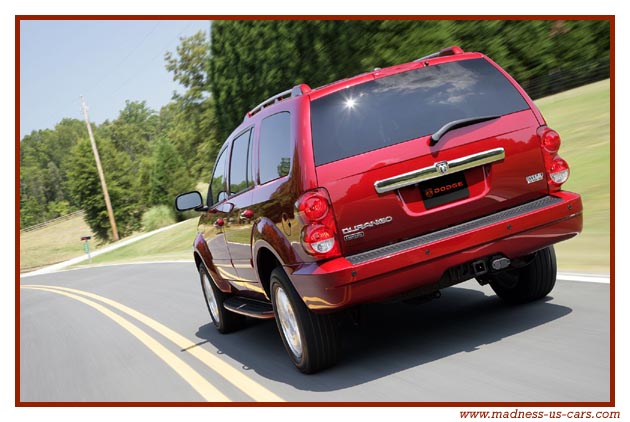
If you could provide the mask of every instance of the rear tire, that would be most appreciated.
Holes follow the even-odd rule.
[[[491,276],[490,284],[495,293],[502,299],[509,303],[524,303],[540,299],[548,295],[555,285],[557,271],[555,251],[552,245],[535,253],[532,262],[522,268],[509,270]]]
[[[339,346],[339,338],[338,329],[334,316],[330,314],[316,314],[309,310],[293,287],[290,281],[282,268],[278,267],[272,271],[270,279],[270,288],[273,307],[279,332],[288,354],[294,364],[301,372],[309,374],[317,372],[335,364],[338,358]]]
[[[203,264],[200,264],[199,269],[200,280],[205,301],[212,320],[213,324],[220,333],[226,334],[237,330],[243,326],[245,321],[245,316],[228,311],[223,305],[223,303],[227,295],[219,290]]]

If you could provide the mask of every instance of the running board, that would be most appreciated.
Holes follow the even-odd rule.
[[[267,303],[256,300],[233,296],[226,299],[223,303],[224,308],[235,313],[259,319],[272,319],[275,317],[271,303]]]

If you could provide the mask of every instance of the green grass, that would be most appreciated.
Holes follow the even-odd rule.
[[[24,233],[20,233],[20,272],[32,271],[45,266],[54,264],[84,254],[84,242],[80,240],[81,236],[93,234],[91,230],[81,215],[68,220],[61,222],[36,230]],[[95,250],[99,247],[94,239],[89,241],[90,251]]]
[[[96,257],[92,258],[92,264],[102,264],[132,262],[150,261],[189,260],[193,259],[192,250],[192,246],[196,233],[198,217],[187,220],[174,228],[156,234],[147,238],[119,248],[112,251]],[[76,266],[85,266],[84,262]]]
[[[571,167],[571,176],[563,188],[582,194],[584,206],[584,232],[575,238],[557,245],[558,267],[563,271],[609,272],[610,250],[609,244],[610,240],[609,220],[610,214],[610,138],[609,81],[605,80],[536,101],[547,121],[549,126],[558,131],[562,138],[561,156],[567,160]],[[166,260],[192,259],[192,243],[196,234],[197,216],[174,228],[94,258],[92,264],[98,264]],[[91,232],[86,224],[75,219],[52,227],[21,235],[21,270],[49,264],[80,255],[82,251],[82,243],[78,240],[81,235]]]
[[[609,273],[610,267],[610,80],[605,80],[541,99],[536,102],[545,117],[549,126],[560,133],[562,141],[560,155],[570,164],[571,174],[563,189],[582,194],[584,209],[584,232],[575,238],[557,245],[556,250],[559,268],[566,271],[570,270]]]

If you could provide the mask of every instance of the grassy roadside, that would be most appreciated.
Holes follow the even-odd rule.
[[[560,154],[569,163],[571,170],[570,178],[562,188],[582,194],[584,208],[584,232],[574,239],[555,245],[560,270],[568,270],[609,273],[610,269],[610,109],[610,80],[605,80],[541,99],[536,102],[546,119],[549,126],[558,131],[562,139]]]
[[[563,188],[582,194],[584,206],[584,232],[577,237],[556,246],[559,268],[563,271],[580,271],[608,273],[610,258],[610,147],[609,106],[610,86],[607,80],[585,86],[536,101],[550,126],[559,132],[562,138],[561,156],[566,159],[571,167],[571,177]],[[179,226],[94,258],[91,264],[99,264],[146,261],[192,259],[191,248],[196,231],[197,218],[192,218]],[[82,243],[78,240],[81,235],[91,232],[84,222],[68,221],[52,228],[21,235],[20,262],[21,271],[36,261],[48,260],[47,265],[82,254]]]
[[[121,247],[92,259],[92,265],[131,262],[154,261],[187,260],[193,259],[192,254],[192,246],[196,232],[198,218],[192,218],[171,229],[158,233],[147,238],[125,246]],[[76,265],[74,267],[86,266],[87,261]]]
[[[80,240],[81,236],[93,234],[90,228],[85,222],[82,216],[76,216],[72,218],[40,229],[24,233],[20,233],[20,272],[32,271],[42,267],[53,264],[82,255],[84,252],[84,246],[82,241]],[[96,241],[93,239],[89,241],[90,250],[92,251],[107,245],[97,245]]]
[[[84,255],[84,244],[79,238],[84,235],[91,235],[91,230],[80,215],[71,219],[34,231],[20,234],[20,273],[30,272],[46,266]],[[194,218],[186,221],[174,228],[112,251],[92,259],[92,264],[99,264],[146,261],[191,259],[191,249],[196,230],[198,218]],[[90,251],[94,252],[111,244],[99,244],[92,238],[89,242]],[[85,266],[88,261],[84,261],[72,267]],[[123,240],[132,238],[142,233],[138,233]]]

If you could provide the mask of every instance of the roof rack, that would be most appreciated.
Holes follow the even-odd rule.
[[[416,62],[434,58],[460,54],[464,53],[464,50],[462,49],[458,46],[453,46],[446,48],[434,53],[427,55],[413,61]]]
[[[312,89],[306,84],[300,84],[295,86],[291,89],[284,91],[269,98],[262,102],[247,113],[246,112],[245,119],[246,119],[251,117],[265,108],[271,105],[288,98],[300,96],[309,93]]]

